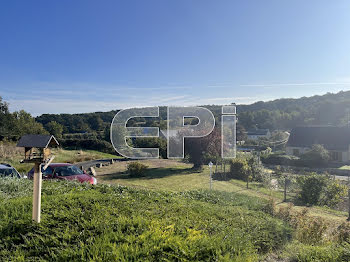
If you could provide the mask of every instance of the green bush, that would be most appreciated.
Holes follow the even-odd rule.
[[[325,205],[331,207],[335,207],[342,199],[342,197],[346,196],[347,192],[347,188],[345,185],[341,184],[338,182],[333,180],[329,180],[326,187],[324,188],[320,201],[319,205]]]
[[[303,163],[303,165],[308,166],[312,166],[310,167],[317,166],[325,166],[328,164],[330,157],[329,153],[322,145],[318,145],[316,144],[312,146],[311,150],[302,155],[301,156],[300,158]]]
[[[230,167],[230,171],[228,175],[228,178],[231,179],[236,179],[246,181],[249,176],[251,176],[252,171],[250,166],[249,165],[247,160],[246,159],[242,159],[238,158],[233,160],[232,161]]]
[[[302,176],[297,177],[296,181],[300,189],[299,198],[302,204],[311,205],[326,205],[330,207],[334,207],[338,204],[342,197],[346,195],[346,186],[339,184],[339,182],[330,179],[329,175],[321,175],[314,173],[309,173]]]
[[[261,158],[261,160],[264,164],[277,165],[291,166],[295,165],[298,159],[297,157],[283,154],[271,154],[269,155],[263,155]]]
[[[297,182],[300,188],[299,199],[303,204],[310,205],[317,205],[319,202],[321,196],[322,190],[326,187],[328,178],[325,176],[319,175],[315,173],[310,173],[312,174],[307,174],[303,176],[299,176],[297,179]]]
[[[231,161],[230,167],[230,171],[227,177],[227,178],[232,179],[236,179],[240,180],[247,181],[247,177],[250,181],[265,182],[268,178],[264,171],[263,166],[259,163],[255,157],[251,157],[249,158],[237,158]]]
[[[132,162],[127,165],[127,170],[130,175],[130,176],[134,177],[138,177],[143,176],[146,171],[148,167],[148,166],[143,164],[139,162]]]

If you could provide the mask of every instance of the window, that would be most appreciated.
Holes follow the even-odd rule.
[[[84,174],[84,172],[80,169],[77,167],[73,165],[69,166],[63,166],[55,168],[54,172],[59,176],[68,176]]]

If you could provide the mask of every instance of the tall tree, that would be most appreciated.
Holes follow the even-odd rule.
[[[53,121],[49,122],[46,126],[46,129],[49,133],[53,135],[57,138],[62,138],[63,128],[63,126],[55,121]]]

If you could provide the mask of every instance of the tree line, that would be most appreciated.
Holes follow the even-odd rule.
[[[237,126],[238,136],[238,140],[244,140],[244,134],[246,130],[258,128],[267,128],[271,130],[289,130],[296,126],[321,125],[330,125],[343,126],[349,124],[350,116],[350,91],[341,92],[334,94],[329,93],[321,96],[304,97],[297,99],[279,99],[267,102],[257,102],[250,105],[237,105],[238,122]],[[107,112],[101,112],[77,114],[44,114],[35,118],[23,110],[11,113],[10,114],[8,104],[0,98],[0,139],[8,138],[14,140],[18,139],[21,135],[28,133],[36,134],[43,133],[49,133],[54,135],[69,146],[76,146],[93,144],[86,141],[93,141],[96,147],[96,141],[102,141],[101,148],[105,146],[110,141],[109,137],[110,125],[114,116],[119,110],[114,110]],[[160,118],[136,118],[132,119],[128,122],[128,126],[156,126],[162,129],[166,129],[167,124],[166,120],[167,116],[167,111],[166,107],[160,107]],[[217,126],[220,127],[221,110],[221,106],[215,105],[204,105],[215,115]],[[138,141],[138,144],[147,145],[147,140]],[[151,145],[162,143],[153,139]],[[85,141],[80,143],[76,144],[78,140]],[[188,119],[188,121],[195,121],[195,119]]]
[[[304,97],[296,99],[279,99],[267,102],[257,102],[250,105],[237,105],[238,121],[238,130],[246,130],[258,128],[274,130],[289,130],[294,127],[298,126],[319,125],[329,125],[342,126],[347,125],[350,119],[350,91],[341,92],[334,94],[330,93],[320,96]],[[78,133],[101,132],[108,128],[114,116],[119,111],[117,110],[106,112],[100,112],[80,114],[44,114],[36,118],[36,121],[40,123],[47,129],[53,128],[52,122],[59,123],[62,127],[62,133]],[[129,126],[158,126],[165,130],[166,126],[166,107],[160,107],[160,119],[152,118],[139,118],[129,121]],[[217,121],[220,122],[221,106],[215,105],[204,105],[212,111]]]

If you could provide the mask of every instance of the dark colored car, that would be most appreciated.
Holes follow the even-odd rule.
[[[1,163],[0,166],[0,177],[6,177],[21,178],[20,174],[18,172],[15,168],[8,164]]]
[[[97,182],[96,178],[87,174],[76,166],[71,164],[65,163],[53,163],[48,166],[46,170],[45,169],[44,171],[42,166],[42,171],[43,179],[55,179],[72,180],[76,180],[82,183],[86,182],[93,185],[97,184]],[[28,178],[32,180],[34,173],[34,169],[32,169],[28,174]]]

